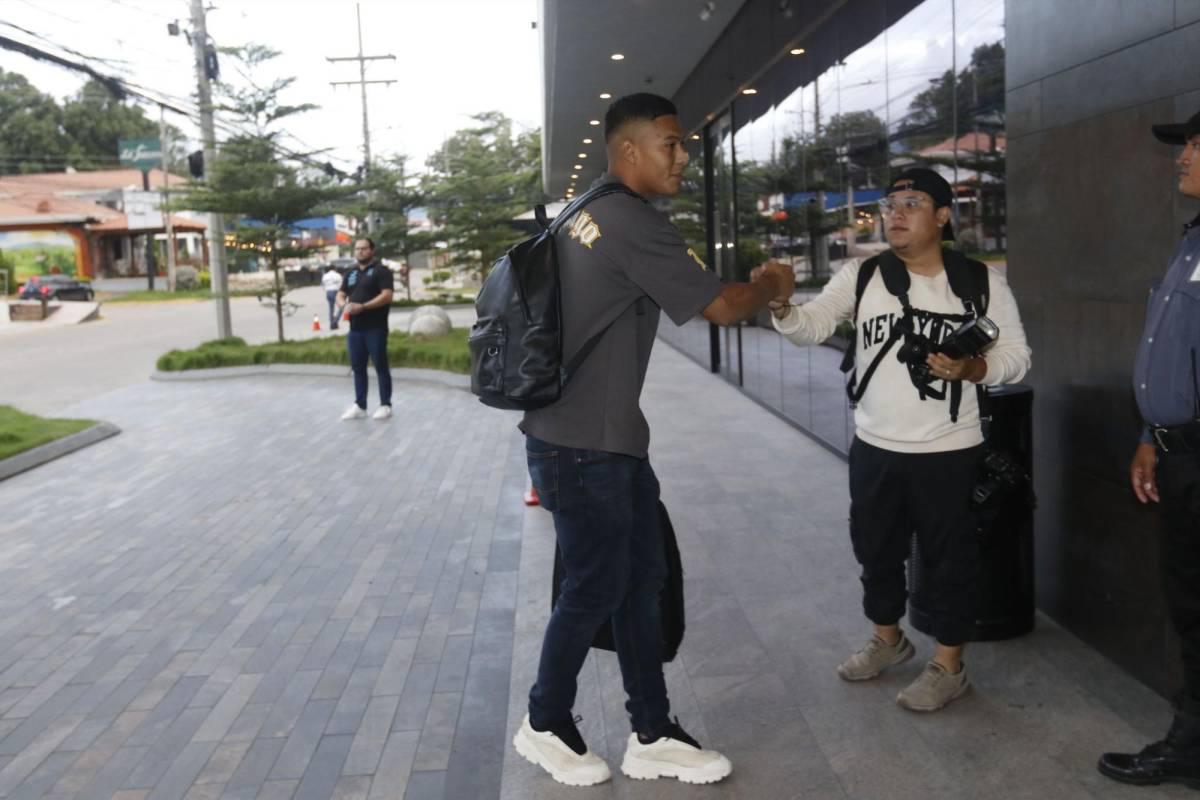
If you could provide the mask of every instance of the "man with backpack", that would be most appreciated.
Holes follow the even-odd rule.
[[[848,356],[856,370],[847,387],[855,408],[856,436],[849,453],[851,542],[861,568],[865,615],[874,624],[873,637],[836,669],[841,679],[864,682],[910,659],[916,651],[899,626],[907,601],[905,563],[915,531],[936,642],[934,657],[915,680],[898,694],[897,703],[913,711],[934,711],[954,700],[970,688],[961,655],[974,623],[972,596],[979,556],[971,497],[983,451],[979,402],[984,393],[963,387],[1019,382],[1031,363],[1015,300],[1002,275],[940,244],[953,236],[949,224],[954,192],[934,170],[913,168],[894,178],[880,204],[890,249],[864,263],[844,265],[815,300],[797,308],[787,301],[771,303],[775,328],[798,346],[822,343],[844,319],[855,323],[855,341]],[[947,345],[970,337],[951,336],[962,325],[979,336],[967,353]],[[981,355],[978,341],[992,336],[999,335]]]
[[[771,299],[792,294],[795,276],[787,265],[771,262],[754,282],[722,284],[674,228],[645,198],[677,194],[688,159],[676,110],[667,98],[637,93],[614,101],[604,119],[609,169],[592,190],[564,212],[554,239],[561,293],[562,355],[569,376],[557,400],[526,413],[519,427],[526,434],[529,471],[543,507],[552,512],[565,576],[546,630],[528,713],[513,741],[518,752],[565,784],[584,786],[609,780],[609,765],[588,749],[572,718],[578,677],[598,628],[611,625],[633,725],[622,764],[624,774],[641,779],[674,777],[691,784],[723,780],[732,770],[727,757],[702,747],[671,718],[664,676],[659,596],[667,573],[662,524],[658,515],[659,484],[648,458],[649,428],[638,403],[662,310],[678,326],[699,314],[717,324],[733,324],[763,310]],[[481,346],[478,357],[498,356],[506,337],[500,328],[492,345]],[[527,282],[519,291],[534,294]]]

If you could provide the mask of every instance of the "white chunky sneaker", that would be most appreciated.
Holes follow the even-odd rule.
[[[732,766],[728,758],[715,751],[702,749],[699,744],[679,726],[677,719],[658,739],[645,744],[636,733],[630,735],[620,770],[630,778],[644,780],[671,777],[690,784],[707,784],[719,781],[731,774]]]
[[[899,639],[895,645],[888,645],[876,635],[837,667],[838,676],[844,680],[853,682],[869,680],[876,677],[888,668],[906,662],[914,656],[915,649],[901,630]]]
[[[377,408],[372,417],[377,420],[385,420],[391,418],[393,414],[392,409],[390,405],[384,405]]]
[[[356,404],[353,404],[347,411],[342,414],[341,421],[354,420],[366,418],[367,415],[365,410],[361,408]]]
[[[514,747],[519,754],[532,763],[545,769],[555,781],[572,786],[590,786],[608,781],[611,777],[611,772],[606,762],[589,751],[573,721],[555,726],[545,732],[533,729],[527,713],[513,740]]]

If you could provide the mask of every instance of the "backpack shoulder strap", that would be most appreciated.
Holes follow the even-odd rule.
[[[550,224],[548,229],[552,233],[556,233],[579,211],[596,199],[612,194],[623,193],[646,202],[644,197],[618,181],[602,184],[589,189],[566,206]]]
[[[852,318],[853,324],[857,326],[858,318],[858,313],[862,298],[865,292],[866,288],[878,267],[879,263],[879,257],[877,256],[864,261],[860,266],[856,281],[854,314]]]
[[[969,303],[970,311],[977,316],[986,316],[990,294],[988,271],[986,264],[967,257],[959,251],[947,248],[943,253],[948,282],[952,291],[965,304]]]
[[[880,272],[886,287],[891,294],[899,298],[906,312],[909,310],[908,291],[911,285],[911,280],[906,266],[890,249],[879,255]]]

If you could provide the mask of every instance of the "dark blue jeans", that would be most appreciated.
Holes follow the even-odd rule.
[[[329,308],[330,322],[330,329],[338,329],[338,318],[336,312],[336,298],[338,294],[337,290],[327,291],[326,295]]]
[[[526,436],[529,471],[543,507],[553,514],[557,542],[562,554],[565,575],[558,600],[546,628],[535,684],[530,693],[530,722],[540,730],[571,718],[577,691],[577,679],[597,629],[611,623],[633,729],[648,736],[658,733],[668,722],[669,703],[663,675],[659,595],[667,573],[663,538],[657,507],[660,485],[648,460],[614,453],[559,446]]]
[[[347,336],[348,349],[354,380],[356,404],[361,408],[365,409],[367,405],[368,379],[367,373],[368,357],[375,366],[379,387],[381,405],[391,406],[392,384],[387,355],[387,342],[388,332],[386,328],[367,330],[351,330]]]

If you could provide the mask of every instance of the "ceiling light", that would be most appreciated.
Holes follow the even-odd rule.
[[[590,144],[594,141],[590,138],[584,138],[582,141],[583,144]]]
[[[704,4],[699,13],[699,17],[702,22],[707,22],[711,17],[716,8],[714,0],[710,0]]]
[[[573,179],[578,179],[578,174],[572,174],[570,177]]]
[[[700,138],[701,138],[699,134],[693,134],[690,138],[693,140],[700,140]]]
[[[624,60],[625,56],[620,53],[614,53],[610,56],[611,60],[618,61]]]
[[[581,153],[577,154],[579,158],[584,159],[588,157],[586,153]]]
[[[611,98],[612,94],[608,92],[602,92],[599,96],[600,99],[604,99],[606,100]]]
[[[589,125],[594,126],[598,126],[600,125],[600,121],[595,119],[589,121]]]
[[[753,95],[757,94],[757,90],[753,88],[747,88],[742,91],[742,95]]]
[[[790,54],[797,56],[802,55],[806,52],[804,48],[797,47],[790,50]]]
[[[580,170],[582,169],[582,165],[577,164],[572,167],[576,170]]]

